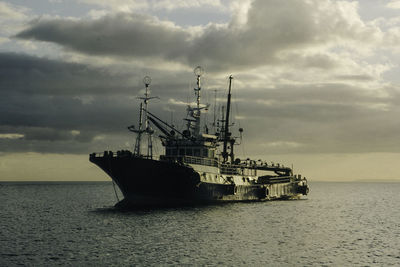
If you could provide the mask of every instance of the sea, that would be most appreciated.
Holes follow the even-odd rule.
[[[116,209],[114,205],[122,196],[118,190],[116,196],[112,182],[0,182],[0,266],[400,266],[400,183],[310,182],[310,194],[300,200],[275,201],[198,206],[168,207],[138,207],[132,210]]]

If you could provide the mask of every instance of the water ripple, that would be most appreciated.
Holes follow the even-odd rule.
[[[284,201],[170,208],[140,208],[132,210],[119,210],[114,208],[114,192],[110,183],[9,184],[4,182],[0,188],[0,213],[2,220],[0,231],[0,266],[24,265],[41,266],[66,265],[142,265],[146,266],[169,265],[274,266],[400,266],[399,248],[400,244],[400,215],[397,205],[400,200],[400,184],[348,183],[311,183],[312,192],[304,201]]]

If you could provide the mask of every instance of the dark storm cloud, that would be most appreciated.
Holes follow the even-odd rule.
[[[126,130],[126,126],[136,123],[138,116],[136,97],[143,86],[136,86],[135,90],[127,91],[119,84],[128,84],[129,77],[114,79],[111,74],[104,76],[107,70],[96,70],[84,65],[78,65],[20,55],[2,55],[2,71],[14,74],[2,76],[0,90],[0,134],[15,134],[18,138],[0,138],[0,151],[27,151],[65,153],[85,153],[120,148],[127,149],[125,142],[133,143],[134,136]],[[268,151],[275,153],[290,152],[308,153],[321,152],[339,152],[398,151],[397,134],[400,130],[396,114],[399,114],[400,98],[397,88],[381,88],[379,92],[362,89],[352,86],[332,83],[328,84],[307,85],[279,84],[273,89],[235,86],[238,103],[234,102],[234,115],[243,116],[244,120],[236,121],[235,127],[245,127],[245,146],[256,154]],[[167,73],[155,73],[151,87],[152,94],[161,97],[151,102],[151,110],[169,123],[174,116],[173,123],[182,129],[184,125],[180,119],[186,115],[186,106],[181,104],[194,99],[193,89],[194,77],[192,73],[181,73],[168,79],[164,77]],[[213,92],[206,86],[215,84],[205,76],[204,80],[203,101],[212,100]],[[106,85],[93,86],[90,90],[84,90],[86,83],[70,82],[77,75],[78,80],[97,79],[94,83],[106,83]],[[27,74],[36,68],[47,79],[33,79],[23,82]],[[107,85],[106,78],[116,82],[112,86],[117,94],[110,94]],[[75,72],[70,70],[81,69],[90,74],[87,78],[82,72]],[[222,82],[220,97],[226,98],[222,94],[226,84]],[[63,75],[54,69],[67,71],[68,75]],[[212,107],[208,115],[208,122],[212,120]],[[50,87],[47,82],[59,79]],[[57,86],[62,85],[69,82],[71,87]]]
[[[0,53],[0,92],[6,92],[6,91],[37,95],[41,94],[60,95],[75,94],[79,95],[92,94],[120,93],[125,91],[132,90],[127,81],[128,77],[117,73],[111,73],[103,69],[99,68],[88,67],[87,65],[70,63],[31,56],[25,54],[5,53]],[[135,73],[131,76],[135,77]]]
[[[127,85],[131,80],[131,76],[120,74],[116,78],[106,69],[97,69],[81,64],[73,64],[16,54],[1,54],[0,107],[0,134],[18,136],[18,138],[0,138],[0,151],[26,151],[68,153],[87,153],[106,149],[127,148],[125,142],[133,143],[134,136],[127,131],[126,127],[136,123],[138,117],[137,96],[141,94],[142,85],[137,85],[127,91]],[[246,118],[235,122],[235,127],[245,127],[245,146],[256,154],[267,150],[275,153],[288,152],[312,153],[317,152],[339,152],[398,151],[397,134],[400,130],[396,114],[399,114],[400,96],[398,89],[389,87],[370,91],[354,86],[335,83],[301,85],[285,84],[277,84],[274,89],[236,85],[233,89],[239,103],[234,102],[234,114]],[[167,79],[168,71],[164,73],[154,70],[153,81],[151,87],[152,95],[161,97],[151,102],[151,110],[169,123],[174,118],[173,123],[182,129],[185,125],[181,120],[186,114],[186,106],[181,103],[194,100],[193,86],[194,78],[192,73],[181,72]],[[226,90],[226,82],[215,81],[206,75],[203,80],[203,101],[213,103],[213,92],[207,88],[218,82],[222,85],[219,97],[224,97],[221,92]],[[211,107],[208,117],[209,123],[213,116]],[[353,80],[363,80],[363,77],[349,77]]]
[[[138,98],[143,92],[142,75],[138,76],[135,71],[131,74],[118,74],[114,68],[95,68],[82,64],[75,64],[20,54],[8,53],[0,53],[0,151],[18,152],[26,151],[62,153],[88,153],[92,151],[101,151],[106,148],[117,147],[126,149],[125,143],[134,141],[134,135],[130,134],[126,127],[137,122],[138,114]],[[162,100],[154,99],[152,109],[156,114],[163,114],[163,101],[167,102],[170,97],[179,98],[188,88],[188,79],[165,79],[165,73],[159,73],[154,79],[151,88],[153,94],[159,96]],[[182,108],[180,117],[185,115],[185,107]],[[16,136],[19,138],[8,138],[8,136]],[[189,91],[186,95],[193,95]],[[190,78],[194,77],[191,73]]]
[[[243,25],[233,20],[226,26],[211,24],[196,33],[192,34],[194,30],[190,28],[181,28],[145,15],[123,13],[110,15],[94,20],[41,19],[32,22],[30,27],[19,33],[17,37],[23,39],[46,41],[55,43],[69,49],[92,55],[108,55],[120,57],[155,58],[187,64],[191,66],[201,64],[215,70],[241,68],[249,66],[257,66],[287,61],[279,54],[284,51],[300,49],[315,45],[323,45],[340,39],[359,40],[366,40],[373,34],[372,30],[357,24],[348,19],[340,6],[330,3],[320,3],[320,1],[290,1],[270,0],[268,1],[254,1],[247,15],[247,22]],[[313,56],[307,57],[298,53],[292,53],[291,59],[311,61],[302,65],[323,68],[331,68],[336,64],[327,58]]]
[[[156,56],[165,53],[164,57],[176,57],[180,52],[182,45],[186,43],[190,36],[187,32],[179,28],[159,23],[149,16],[144,15],[120,13],[108,16],[92,21],[73,21],[64,19],[48,20],[41,20],[34,22],[30,28],[18,34],[17,37],[25,39],[32,39],[57,43],[69,48],[89,54],[98,55],[133,56],[143,57]]]
[[[113,132],[117,128],[126,126],[133,116],[135,101],[121,95],[116,97],[106,96],[94,96],[90,103],[84,103],[72,96],[25,95],[18,93],[14,93],[6,95],[2,95],[0,110],[0,125],[18,127],[22,126],[33,127],[39,127],[45,129],[42,131],[34,131],[26,135],[32,139],[49,139],[64,136],[54,132],[49,131],[45,128],[59,129],[64,131],[77,130],[97,130],[101,129],[104,132]],[[40,138],[39,135],[44,135],[44,137]]]
[[[7,53],[0,53],[0,134],[16,134],[23,137],[13,139],[0,137],[0,151],[14,151],[61,152],[65,151],[86,152],[97,136],[119,130],[123,131],[126,126],[133,120],[135,100],[128,97],[138,93],[139,89],[130,88],[129,81],[134,75],[111,74],[107,70],[94,68],[81,64],[74,64],[19,54]]]
[[[260,93],[248,94],[239,94],[242,103],[253,103],[249,105],[240,105],[240,116],[245,117],[240,122],[242,127],[245,125],[249,126],[244,136],[252,143],[247,143],[247,147],[260,154],[267,150],[272,153],[286,153],[290,152],[311,153],[323,151],[328,151],[332,153],[362,152],[398,152],[397,139],[397,134],[400,130],[400,126],[396,118],[400,111],[400,98],[396,88],[383,88],[382,92],[388,95],[383,97],[375,91],[368,91],[341,84],[322,84],[316,87],[310,88],[299,86],[279,86],[272,90],[267,90],[263,93],[264,99],[249,97],[248,95],[260,95]]]

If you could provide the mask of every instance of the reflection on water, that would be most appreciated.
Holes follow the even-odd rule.
[[[398,248],[400,244],[400,213],[396,212],[399,201],[400,184],[380,183],[311,183],[311,194],[305,200],[244,203],[230,203],[222,205],[202,205],[178,207],[138,207],[128,210],[114,209],[115,197],[111,183],[95,183],[11,184],[3,183],[0,189],[0,213],[2,220],[0,235],[0,265],[5,266],[20,264],[37,265],[67,264],[72,265],[183,265],[263,265],[304,266],[339,265],[354,266],[399,264]]]

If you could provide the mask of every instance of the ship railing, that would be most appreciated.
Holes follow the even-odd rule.
[[[205,158],[192,156],[183,156],[183,163],[211,166],[220,168],[222,174],[235,175],[241,174],[248,175],[255,175],[255,170],[253,169],[247,169],[243,168],[243,166],[236,165],[223,163],[219,161],[216,159]]]
[[[257,171],[259,170],[272,171],[279,175],[280,176],[285,176],[289,175],[293,172],[290,168],[281,166],[272,166],[270,167],[262,166],[255,164],[249,164],[248,162],[244,162],[241,164],[221,163],[220,165],[221,171],[222,173],[227,174],[235,174],[247,176],[253,176],[257,175]]]
[[[90,157],[111,157],[109,158],[116,157],[129,157],[133,156],[133,153],[131,151],[125,150],[118,150],[120,151],[113,152],[113,151],[95,152],[90,154]]]
[[[287,183],[291,182],[291,181],[293,177],[291,176],[274,176],[264,175],[266,176],[261,176],[258,178],[258,182],[263,184],[267,183],[268,184]]]
[[[256,175],[256,169],[249,166],[231,164],[227,163],[223,163],[213,158],[207,158],[194,156],[190,156],[184,155],[186,156],[161,156],[160,159],[165,160],[176,162],[184,164],[194,164],[206,166],[216,167],[220,168],[221,173],[231,175]]]
[[[226,164],[221,162],[216,159],[205,158],[192,156],[183,156],[183,159],[184,163],[211,166],[220,168],[221,172],[221,173],[234,175],[239,174],[239,170],[237,165]]]
[[[202,165],[209,166],[218,167],[218,161],[215,159],[210,158],[206,158],[191,156],[183,156],[183,160],[185,163]]]
[[[110,155],[108,153],[110,152],[106,151],[103,151],[105,152],[94,152],[90,154],[90,157],[102,157]]]
[[[222,174],[235,175],[241,174],[240,173],[240,168],[237,167],[239,166],[227,164],[223,163],[220,164],[220,169]]]
[[[215,159],[209,158],[205,158],[193,156],[166,156],[164,155],[159,157],[161,158],[159,159],[164,160],[171,161],[180,163],[185,164],[194,164],[207,166],[218,167],[218,161]]]
[[[184,163],[191,164],[195,164],[208,166],[217,167],[220,169],[221,173],[231,175],[237,175],[241,174],[244,175],[256,175],[256,170],[254,169],[244,168],[244,166],[231,164],[223,163],[219,161],[216,159],[205,158],[192,156],[183,156],[182,159]]]

